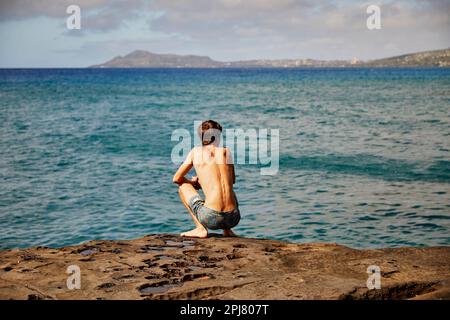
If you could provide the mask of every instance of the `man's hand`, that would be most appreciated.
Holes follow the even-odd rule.
[[[202,189],[201,188],[201,186],[198,180],[198,177],[197,176],[193,176],[191,180],[191,183],[196,190]]]

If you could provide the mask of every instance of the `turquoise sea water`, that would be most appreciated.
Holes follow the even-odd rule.
[[[0,70],[0,248],[25,247],[38,245],[59,246],[74,244],[93,239],[122,239],[139,237],[151,233],[177,233],[194,227],[180,201],[171,179],[177,166],[171,162],[171,151],[176,143],[170,140],[173,129],[184,128],[193,132],[193,120],[216,119],[226,128],[280,128],[280,170],[276,176],[261,176],[258,165],[237,165],[237,192],[243,217],[235,232],[245,236],[281,239],[299,242],[335,242],[355,247],[378,247],[450,245],[450,69],[210,69],[200,70],[178,69],[54,69],[50,70],[32,69],[28,70]]]

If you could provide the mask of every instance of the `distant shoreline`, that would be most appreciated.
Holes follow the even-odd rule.
[[[333,67],[331,68],[355,67],[450,67],[450,47],[449,49],[437,50],[420,52],[367,61],[362,61],[355,58],[351,60],[334,60],[300,59],[259,59],[240,61],[230,61],[226,62],[214,60],[207,56],[167,54],[158,54],[142,50],[136,50],[124,56],[117,56],[107,62],[90,66],[89,68],[103,68],[107,67],[136,68],[161,67],[180,68],[231,68],[235,67],[250,68],[279,68],[320,67]]]
[[[356,66],[334,66],[322,67],[318,66],[302,67],[94,67],[90,66],[86,67],[0,67],[0,70],[84,70],[88,69],[93,70],[121,70],[119,69],[128,70],[165,70],[163,69],[172,70],[308,70],[345,69],[450,69],[450,66],[366,66],[358,65]]]

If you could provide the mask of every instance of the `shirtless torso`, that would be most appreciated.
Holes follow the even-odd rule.
[[[198,178],[198,181],[205,195],[205,206],[218,211],[232,211],[236,206],[236,197],[233,190],[233,185],[235,182],[234,166],[231,160],[230,152],[228,148],[217,147],[212,145],[201,147],[195,147],[191,152],[192,161]]]

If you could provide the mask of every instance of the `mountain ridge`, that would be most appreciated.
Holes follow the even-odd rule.
[[[124,56],[117,56],[103,63],[90,66],[89,68],[196,68],[225,68],[229,67],[250,68],[260,67],[261,68],[286,67],[450,67],[450,48],[445,49],[426,51],[411,53],[379,59],[364,61],[360,61],[355,59],[349,60],[329,60],[307,59],[259,59],[235,61],[226,62],[214,60],[208,56],[200,55],[182,55],[170,53],[164,54],[158,54],[143,50],[135,50]]]

